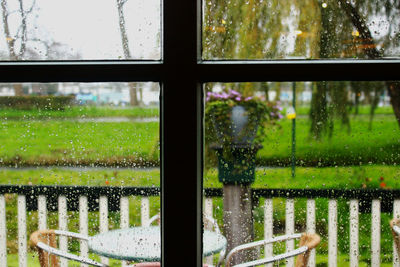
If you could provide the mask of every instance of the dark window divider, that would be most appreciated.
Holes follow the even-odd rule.
[[[400,75],[397,71],[400,67],[400,60],[296,60],[268,61],[200,61],[189,68],[179,61],[173,67],[160,61],[148,61],[144,62],[130,61],[84,61],[62,62],[22,62],[16,63],[0,62],[0,82],[132,82],[147,82],[151,81],[158,82],[164,82],[176,74],[176,80],[191,78],[198,82],[233,82],[266,81],[306,81],[339,80],[363,81],[374,80],[400,80]],[[185,88],[187,94],[189,88]]]

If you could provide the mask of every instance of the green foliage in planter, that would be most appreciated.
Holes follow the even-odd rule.
[[[5,96],[0,98],[0,108],[4,109],[5,108],[9,108],[23,110],[39,109],[40,110],[64,110],[68,106],[72,104],[74,97],[72,96]]]

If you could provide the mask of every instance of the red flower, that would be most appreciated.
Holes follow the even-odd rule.
[[[383,181],[384,179],[385,178],[381,176],[380,179],[380,181]]]
[[[386,187],[386,183],[385,182],[381,182],[380,185],[381,188],[385,188]]]
[[[109,185],[109,181],[107,179],[105,182],[106,185]]]

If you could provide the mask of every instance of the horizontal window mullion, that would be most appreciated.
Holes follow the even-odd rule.
[[[400,80],[400,74],[398,70],[400,67],[400,60],[295,60],[281,61],[208,61],[199,63],[198,68],[198,77],[201,82],[235,82],[258,81],[296,81],[347,80]]]
[[[140,62],[124,61],[62,61],[58,62],[0,62],[0,82],[118,82],[141,81],[162,81],[163,65],[158,61],[138,61]]]
[[[400,73],[396,70],[400,69],[400,60],[299,60],[295,61],[289,60],[280,61],[208,61],[198,63],[194,74],[197,80],[203,82],[234,82],[257,81],[292,81],[345,80],[400,80]],[[170,75],[176,75],[176,71],[180,66],[178,61],[175,69],[158,61],[87,61],[65,62],[59,62],[0,62],[0,82],[87,82],[162,81]]]

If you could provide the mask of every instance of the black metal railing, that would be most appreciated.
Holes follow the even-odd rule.
[[[47,202],[47,209],[50,211],[58,211],[58,196],[63,195],[67,197],[67,210],[74,211],[79,210],[78,204],[79,196],[84,195],[88,197],[88,205],[90,211],[97,211],[99,207],[99,196],[108,196],[108,205],[109,211],[118,211],[120,203],[121,196],[145,196],[147,197],[160,195],[160,187],[133,187],[125,186],[121,187],[103,186],[56,186],[34,185],[0,185],[0,194],[16,194],[25,195],[27,200],[27,210],[32,211],[37,210],[37,199],[40,194],[46,196]],[[301,198],[314,199],[318,198],[337,199],[355,199],[359,200],[360,212],[369,212],[371,207],[371,201],[378,198],[381,202],[381,212],[392,212],[394,199],[400,199],[400,189],[393,189],[389,190],[385,189],[276,189],[254,188],[252,191],[253,202],[257,203],[259,198]],[[204,197],[223,197],[223,190],[220,188],[204,188]]]

